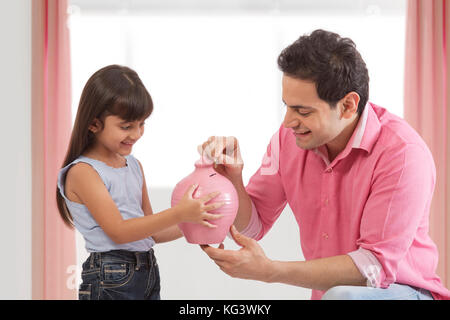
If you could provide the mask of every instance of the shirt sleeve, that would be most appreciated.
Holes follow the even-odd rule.
[[[374,285],[384,288],[395,282],[399,263],[406,255],[410,246],[415,239],[417,231],[422,225],[422,221],[428,218],[429,210],[435,183],[435,166],[430,153],[421,146],[410,144],[400,148],[387,148],[380,157],[374,172],[372,188],[364,209],[361,221],[360,234],[357,244],[360,249],[365,249],[349,254],[363,275],[367,277],[368,273],[373,272],[377,267],[381,266]],[[366,251],[370,252],[376,259],[371,258]]]
[[[367,286],[377,288],[381,286],[381,280],[386,278],[384,271],[381,265],[371,251],[363,249],[361,246],[359,249],[347,254],[350,256],[360,272],[364,277],[367,281]]]
[[[253,202],[252,203],[252,208],[251,217],[247,227],[240,233],[246,236],[251,238],[256,239],[262,230],[262,226],[261,221],[259,218],[256,208]]]
[[[282,212],[287,203],[279,168],[279,163],[281,146],[280,139],[280,130],[274,134],[263,158],[261,166],[257,171],[250,179],[246,189],[252,201],[252,215],[248,225],[243,232],[252,238],[259,240],[268,232]]]

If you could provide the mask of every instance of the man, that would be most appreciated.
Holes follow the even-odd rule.
[[[269,144],[263,163],[245,188],[242,181],[243,164],[236,138],[212,137],[199,148],[199,152],[205,153],[217,163],[216,170],[227,177],[234,185],[239,195],[239,210],[230,234],[242,248],[237,251],[225,250],[222,244],[217,248],[202,246],[204,250],[224,272],[234,277],[289,284],[313,289],[311,299],[449,299],[450,293],[435,273],[438,257],[437,248],[428,235],[429,210],[435,183],[435,167],[431,153],[422,139],[405,121],[374,104],[368,102],[369,80],[367,68],[352,40],[327,31],[317,30],[308,35],[303,36],[282,51],[277,62],[283,74],[281,95],[288,109],[282,125]],[[302,250],[306,261],[271,261],[255,240],[259,240],[267,233],[287,204],[291,207],[300,229]]]

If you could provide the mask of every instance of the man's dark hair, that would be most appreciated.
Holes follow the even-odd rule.
[[[366,65],[356,47],[355,43],[350,38],[342,38],[338,34],[318,29],[314,31],[309,35],[303,35],[293,43],[282,51],[278,58],[278,65],[280,69],[285,75],[304,80],[310,80],[315,82],[317,91],[320,98],[328,103],[332,108],[336,106],[336,103],[348,93],[353,91],[358,93],[360,97],[358,108],[358,114],[361,115],[368,100],[369,90],[369,77]]]

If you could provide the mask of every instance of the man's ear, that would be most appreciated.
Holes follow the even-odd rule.
[[[88,129],[95,134],[96,133],[100,131],[101,131],[102,127],[103,127],[102,124],[98,118],[95,118],[92,123],[89,127]]]
[[[341,109],[341,114],[342,118],[348,119],[353,117],[357,112],[360,99],[360,98],[359,94],[353,91],[348,93],[345,97],[341,99],[340,103]]]

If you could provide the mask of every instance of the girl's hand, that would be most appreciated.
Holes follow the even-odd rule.
[[[199,185],[195,184],[190,186],[182,198],[176,206],[179,211],[179,217],[182,222],[189,222],[198,223],[208,227],[213,228],[218,227],[214,225],[205,220],[216,220],[224,216],[220,214],[213,214],[206,212],[219,208],[225,204],[224,202],[217,202],[206,205],[207,202],[211,200],[215,197],[221,193],[219,192],[211,193],[201,198],[195,199],[193,198],[193,194]]]

